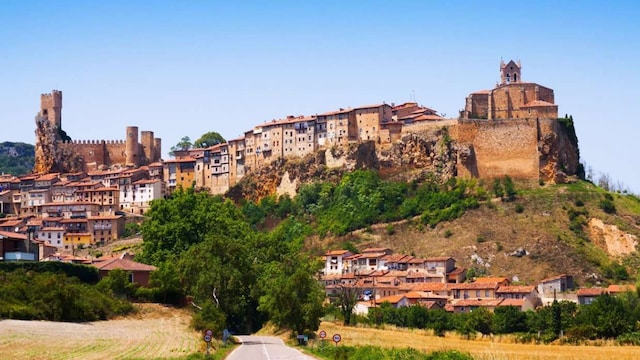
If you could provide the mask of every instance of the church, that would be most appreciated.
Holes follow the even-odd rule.
[[[462,119],[485,119],[489,120],[510,119],[556,119],[558,115],[558,107],[554,102],[554,90],[535,83],[521,81],[521,65],[519,61],[517,63],[512,60],[505,64],[502,60],[500,66],[500,82],[493,90],[482,90],[471,93],[465,100],[465,109],[460,113]]]

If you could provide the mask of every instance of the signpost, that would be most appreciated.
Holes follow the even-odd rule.
[[[212,340],[213,332],[212,330],[208,329],[206,330],[205,330],[203,338],[204,340],[207,343],[206,352],[207,357],[210,353],[210,344]]]
[[[333,338],[333,342],[334,340],[336,347],[338,344],[341,340],[341,335],[337,333],[335,334],[334,334],[332,338]]]

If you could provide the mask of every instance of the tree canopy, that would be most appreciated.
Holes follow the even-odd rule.
[[[214,131],[211,131],[204,134],[193,143],[193,146],[197,148],[206,148],[218,144],[227,142],[219,133]]]

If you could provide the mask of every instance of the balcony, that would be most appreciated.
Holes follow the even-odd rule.
[[[36,260],[35,255],[36,254],[24,252],[6,252],[4,257],[4,261],[34,261]]]

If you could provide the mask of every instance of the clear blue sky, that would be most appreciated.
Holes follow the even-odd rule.
[[[528,3],[497,1],[421,1],[407,2],[375,1],[266,1],[254,2],[206,1],[4,1],[0,4],[0,141],[34,142],[34,116],[39,109],[39,94],[56,89],[64,91],[63,127],[73,139],[123,139],[127,125],[136,125],[142,130],[150,130],[163,140],[164,154],[186,134],[194,140],[207,131],[217,131],[230,140],[259,123],[288,115],[312,114],[384,101],[398,103],[414,99],[449,116],[456,116],[469,92],[493,87],[499,78],[499,59],[522,60],[522,78],[554,89],[560,114],[574,115],[583,160],[597,172],[607,173],[636,193],[640,192],[640,171],[638,153],[640,130],[637,106],[640,102],[640,5],[634,1],[537,1]]]

